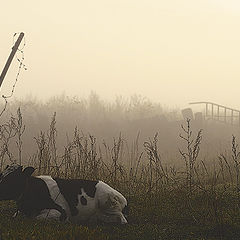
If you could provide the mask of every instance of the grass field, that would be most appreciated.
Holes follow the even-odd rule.
[[[216,201],[204,195],[199,195],[194,197],[189,205],[189,199],[186,199],[185,191],[183,190],[176,193],[164,193],[158,196],[152,196],[148,198],[142,197],[130,200],[130,207],[129,224],[120,226],[114,225],[75,225],[68,223],[60,223],[52,221],[27,219],[23,217],[12,218],[16,205],[12,202],[1,202],[0,209],[1,214],[0,219],[1,239],[6,240],[16,239],[17,240],[29,240],[33,239],[46,240],[75,240],[94,239],[98,240],[113,239],[142,239],[146,240],[153,239],[189,239],[193,240],[197,239],[201,240],[208,239],[232,239],[240,239],[240,210],[235,208],[238,197],[228,192],[223,196],[221,190],[216,198],[222,197]],[[215,209],[211,204],[215,203],[219,204]]]
[[[113,144],[109,146],[104,142],[101,146],[93,135],[84,136],[76,127],[72,138],[64,147],[64,154],[59,154],[56,142],[57,135],[56,122],[56,114],[53,115],[48,132],[42,132],[34,138],[37,148],[37,152],[26,160],[22,158],[24,127],[22,115],[19,108],[16,117],[12,117],[9,121],[1,125],[0,132],[1,143],[0,148],[0,166],[2,170],[7,163],[16,162],[28,166],[36,167],[35,175],[42,174],[68,178],[101,179],[124,194],[128,200],[130,210],[128,219],[129,223],[121,226],[104,224],[92,225],[77,225],[48,221],[39,221],[22,217],[12,218],[16,205],[12,202],[0,202],[0,228],[1,240],[8,240],[12,239],[21,240],[42,239],[46,240],[109,239],[136,239],[203,240],[207,239],[211,240],[240,239],[240,153],[237,138],[233,135],[230,150],[224,152],[207,162],[199,156],[203,134],[202,130],[192,131],[189,119],[183,124],[180,134],[182,144],[178,155],[174,161],[178,163],[178,166],[166,164],[161,157],[157,134],[145,141],[142,146],[143,150],[139,150],[139,140],[135,140],[131,148],[126,145],[126,141],[120,136],[113,139]],[[11,147],[14,143],[17,147],[17,153],[13,153]]]

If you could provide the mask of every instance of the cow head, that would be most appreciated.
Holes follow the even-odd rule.
[[[13,164],[11,165],[6,167],[6,168],[0,175],[0,200],[17,200],[18,198],[23,192],[25,188],[28,179],[34,171],[34,167],[28,167],[23,170],[22,171],[22,166],[21,166],[17,164]]]

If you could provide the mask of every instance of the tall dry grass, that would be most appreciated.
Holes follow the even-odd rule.
[[[171,213],[177,218],[182,218],[195,224],[208,224],[213,223],[217,226],[219,239],[223,236],[223,229],[226,224],[238,221],[238,213],[240,214],[239,172],[240,162],[240,154],[237,136],[233,135],[230,140],[227,148],[220,148],[219,153],[212,147],[211,159],[205,158],[208,148],[204,148],[204,139],[208,137],[207,128],[203,125],[203,130],[194,128],[194,123],[189,120],[172,122],[168,121],[166,125],[173,126],[178,125],[177,140],[170,142],[169,149],[178,152],[173,162],[162,154],[162,143],[166,137],[161,131],[141,141],[140,132],[135,133],[135,138],[130,142],[119,130],[117,137],[113,137],[111,141],[100,141],[92,134],[86,134],[77,127],[73,128],[72,133],[66,132],[66,140],[64,144],[59,144],[58,139],[60,130],[57,126],[57,112],[53,113],[48,127],[43,130],[38,129],[38,134],[31,139],[35,147],[34,152],[27,157],[22,153],[27,150],[24,140],[27,128],[22,111],[19,107],[15,114],[0,124],[0,165],[1,171],[7,163],[16,162],[26,166],[30,165],[36,168],[35,174],[44,174],[68,178],[100,179],[115,187],[125,194],[135,209],[139,203],[146,210],[145,214],[155,214],[164,205],[170,211],[163,216],[161,211],[154,217],[161,221]],[[101,129],[100,120],[96,119]],[[151,216],[148,221],[153,221]],[[176,141],[179,145],[174,145]]]

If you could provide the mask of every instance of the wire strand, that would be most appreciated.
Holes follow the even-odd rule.
[[[16,60],[19,62],[18,69],[15,79],[13,86],[12,84],[12,89],[9,95],[2,95],[2,97],[4,100],[5,101],[4,106],[1,112],[0,113],[0,118],[6,110],[8,102],[8,99],[12,97],[14,93],[17,83],[19,79],[20,74],[22,69],[27,70],[27,68],[25,64],[23,63],[25,59],[23,48],[24,49],[26,45],[25,35],[24,37],[23,39],[23,43],[22,47],[17,49],[17,52],[15,56]],[[16,39],[20,34],[21,33],[14,33],[13,38],[13,46],[15,45]],[[20,56],[18,56],[18,53],[20,53]]]

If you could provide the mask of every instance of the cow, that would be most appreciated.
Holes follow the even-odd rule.
[[[97,181],[78,179],[70,179],[54,178],[50,176],[43,175],[39,176],[32,176],[35,169],[32,167],[26,167],[24,170],[22,166],[16,164],[12,164],[5,169],[0,175],[0,200],[15,200],[17,207],[17,211],[14,216],[20,213],[28,217],[33,217],[39,219],[53,219],[63,221],[69,221],[75,223],[79,223],[91,221],[97,221],[109,223],[118,223],[123,224],[127,223],[126,215],[128,207],[126,198],[122,194],[111,187],[107,184],[101,181]]]

